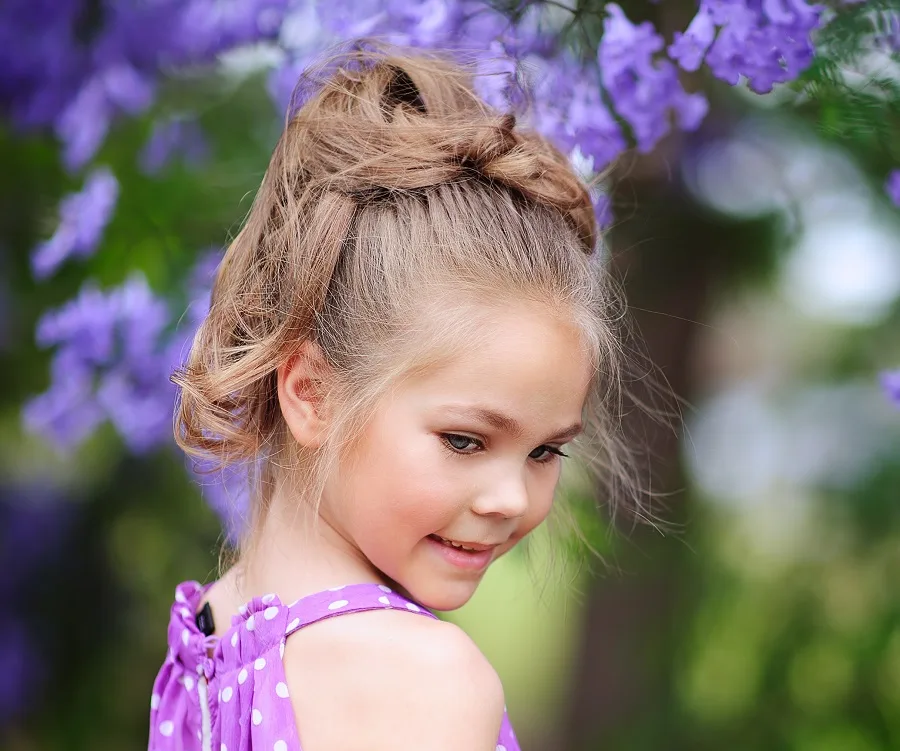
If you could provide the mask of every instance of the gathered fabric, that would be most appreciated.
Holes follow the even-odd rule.
[[[230,629],[221,637],[203,635],[196,623],[196,614],[208,586],[190,580],[177,586],[168,629],[168,652],[152,688],[148,751],[302,751],[283,666],[283,656],[287,638],[300,629],[323,619],[372,610],[395,609],[434,619],[434,614],[384,585],[364,583],[330,589],[304,597],[290,605],[284,605],[274,593],[255,598],[233,617]],[[505,712],[495,751],[520,751],[512,727]]]

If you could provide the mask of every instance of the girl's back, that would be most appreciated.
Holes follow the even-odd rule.
[[[188,581],[178,586],[169,624],[169,653],[153,687],[149,750],[194,749],[298,751],[302,734],[306,749],[378,748],[372,739],[393,738],[389,748],[433,748],[432,737],[467,748],[485,729],[460,727],[458,721],[473,715],[503,717],[495,749],[519,749],[503,707],[502,689],[494,672],[468,638],[454,626],[438,621],[430,612],[383,585],[358,584],[317,592],[286,606],[274,595],[265,595],[248,603],[220,636],[207,636],[199,630],[195,617],[210,588]],[[471,711],[470,703],[494,703],[496,712]],[[420,712],[437,701],[443,710],[438,714]]]

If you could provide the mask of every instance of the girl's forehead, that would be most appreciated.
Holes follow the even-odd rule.
[[[445,352],[434,367],[424,369],[408,383],[410,393],[430,405],[473,405],[500,412],[516,412],[526,409],[544,411],[550,408],[576,403],[580,406],[586,396],[593,372],[593,363],[581,334],[573,324],[557,317],[528,310],[512,309],[500,311],[477,326],[477,335]]]

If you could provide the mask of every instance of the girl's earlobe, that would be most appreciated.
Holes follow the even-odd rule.
[[[291,356],[288,361],[279,367],[277,373],[278,396],[281,412],[290,432],[299,444],[307,448],[318,448],[322,442],[327,424],[324,408],[324,398],[328,373],[328,367],[320,348],[314,342],[305,342],[297,353]]]

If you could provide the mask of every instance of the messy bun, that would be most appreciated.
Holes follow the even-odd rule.
[[[589,193],[563,154],[537,134],[518,125],[515,114],[496,112],[476,96],[470,71],[440,55],[367,45],[334,57],[307,73],[244,227],[228,249],[215,280],[210,313],[197,334],[186,366],[172,377],[180,392],[175,434],[182,449],[226,465],[244,461],[262,464],[255,511],[264,513],[272,482],[299,472],[301,493],[315,499],[326,465],[364,420],[387,387],[429,352],[448,351],[448,327],[409,326],[437,301],[469,299],[494,304],[524,296],[567,311],[580,326],[597,362],[596,382],[587,406],[584,453],[612,497],[623,489],[636,498],[633,473],[616,429],[620,348],[615,323],[618,317],[601,264],[593,262],[598,233]],[[290,440],[277,401],[276,370],[309,339],[317,343],[337,375],[331,399],[338,415],[330,441],[312,457]]]

